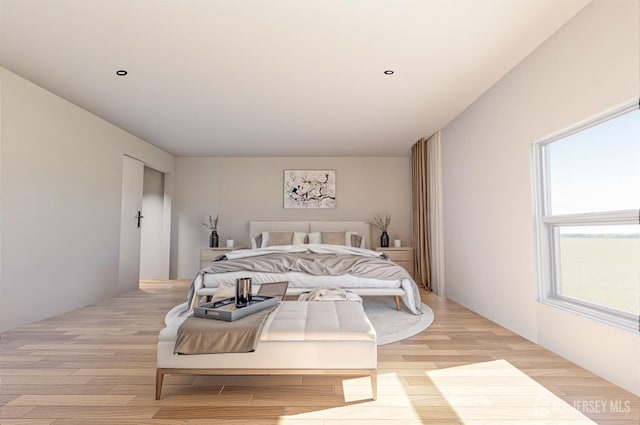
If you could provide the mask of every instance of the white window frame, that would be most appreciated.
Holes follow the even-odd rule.
[[[562,226],[617,225],[640,225],[640,210],[624,210],[576,214],[550,215],[550,185],[548,169],[548,151],[543,148],[553,142],[566,138],[573,134],[639,109],[640,103],[635,99],[609,111],[543,139],[533,144],[532,161],[533,200],[534,210],[534,225],[537,237],[536,242],[538,294],[538,302],[549,305],[635,333],[640,335],[640,315],[627,312],[603,305],[563,295],[560,286],[560,259],[558,229]]]

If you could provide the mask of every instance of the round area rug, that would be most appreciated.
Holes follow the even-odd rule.
[[[363,303],[366,314],[376,330],[377,336],[377,345],[384,345],[408,338],[419,333],[430,326],[434,319],[434,313],[428,306],[422,304],[423,315],[415,315],[409,311],[404,305],[401,305],[402,309],[398,311],[395,306],[395,302],[393,297],[387,297],[377,296],[375,297],[363,297]]]
[[[430,326],[434,319],[434,313],[428,306],[422,304],[423,315],[415,315],[408,310],[405,306],[401,304],[402,309],[398,311],[395,306],[395,302],[393,297],[388,297],[376,296],[374,297],[363,297],[363,303],[364,309],[369,319],[376,330],[377,336],[377,345],[384,345],[408,338],[419,333]],[[167,326],[179,324],[189,313],[187,307],[187,302],[173,307],[167,314],[165,318],[165,322]]]

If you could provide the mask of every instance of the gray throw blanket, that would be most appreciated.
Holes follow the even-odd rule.
[[[388,280],[412,279],[405,269],[396,265],[385,258],[377,257],[366,257],[358,255],[348,254],[286,253],[279,253],[212,262],[201,271],[205,273],[221,273],[250,270],[251,271],[271,273],[301,272],[313,275],[328,275],[332,276],[346,274]]]
[[[174,350],[174,354],[205,354],[228,353],[242,353],[254,351],[258,343],[261,330],[268,316],[276,308],[274,307],[244,317],[235,321],[229,322],[192,316],[187,318],[179,327]]]

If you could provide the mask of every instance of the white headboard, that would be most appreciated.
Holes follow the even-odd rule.
[[[254,238],[265,231],[290,231],[303,232],[340,231],[353,231],[365,236],[365,244],[367,248],[371,248],[370,227],[369,222],[363,221],[249,221],[249,232],[250,238]]]

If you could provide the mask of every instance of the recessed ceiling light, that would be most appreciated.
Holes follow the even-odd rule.
[[[129,73],[125,70],[117,70],[116,73],[119,76],[125,76]]]
[[[385,70],[384,73],[386,75],[393,75],[394,73],[394,71],[392,70]]]

